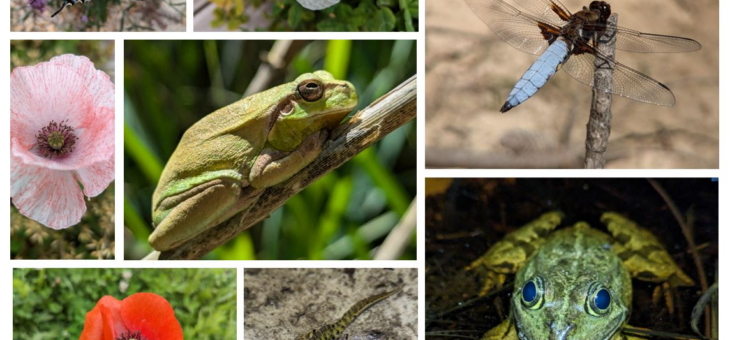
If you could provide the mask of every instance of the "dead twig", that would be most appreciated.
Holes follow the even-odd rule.
[[[697,251],[697,247],[694,240],[690,227],[683,217],[682,213],[662,186],[655,179],[648,179],[649,182],[666,203],[677,221],[684,236],[688,243],[697,271],[700,280],[701,288],[703,293],[707,292],[709,288],[705,272],[704,267]],[[705,334],[707,335],[711,334],[710,315],[710,310],[708,305],[705,309]]]
[[[610,134],[612,114],[611,112],[613,81],[613,65],[602,58],[596,57],[595,62],[596,69],[594,74],[593,95],[590,116],[587,126],[587,133],[585,146],[586,152],[584,164],[584,168],[589,169],[601,169],[605,167],[606,162],[604,155],[608,147],[608,143]],[[604,55],[613,58],[615,56],[616,30],[618,15],[614,13],[609,17],[607,27],[601,36],[597,38],[597,45],[596,49]]]

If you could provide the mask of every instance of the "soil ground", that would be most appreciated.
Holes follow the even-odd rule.
[[[360,315],[345,331],[350,340],[417,340],[418,306],[418,274],[416,269],[245,269],[244,274],[244,338],[252,340],[289,340],[314,329],[335,322],[353,305],[364,298],[391,290],[404,284],[403,291],[377,303]]]

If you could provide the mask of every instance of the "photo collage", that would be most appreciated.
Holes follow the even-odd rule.
[[[721,95],[721,55],[730,44],[721,44],[721,16],[730,10],[715,0],[8,0],[10,78],[5,102],[9,104],[9,225],[8,259],[3,261],[6,305],[1,317],[12,340],[577,340],[720,339],[720,243],[726,243],[719,224],[729,218],[719,204],[730,188],[720,179],[730,166],[721,155],[726,127],[719,117],[728,97]]]

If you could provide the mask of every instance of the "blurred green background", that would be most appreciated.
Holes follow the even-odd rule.
[[[151,232],[151,197],[165,163],[175,148],[184,131],[203,116],[235,101],[239,100],[259,67],[268,67],[262,60],[275,41],[146,41],[125,41],[125,226],[125,259],[139,259],[152,251],[146,239]],[[404,214],[415,197],[416,185],[416,125],[414,121],[397,130],[341,167],[321,179],[291,199],[262,223],[248,230],[204,258],[210,259],[371,259],[373,249],[379,245]],[[355,112],[364,107],[416,73],[416,42],[409,41],[295,41],[267,88],[291,81],[302,73],[323,69],[333,74],[335,78],[350,80],[358,91],[360,100]],[[402,259],[416,259],[415,233]]]
[[[114,230],[114,196],[115,186],[113,181],[106,190],[98,196],[86,201],[87,210],[79,224],[63,230],[52,230],[20,214],[11,203],[11,258],[16,259],[107,259],[114,258],[115,235]],[[114,83],[114,41],[77,40],[11,40],[10,67],[29,66],[47,61],[56,56],[69,53],[88,57],[94,63],[96,68],[107,73]]]
[[[86,313],[92,310],[100,298],[108,294],[120,300],[138,292],[152,292],[164,297],[171,305],[187,339],[205,340],[210,339],[236,339],[236,269],[96,269],[74,269],[14,269],[13,274],[13,339],[22,340],[59,339],[78,339],[83,329]]]

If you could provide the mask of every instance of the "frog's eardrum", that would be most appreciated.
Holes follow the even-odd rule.
[[[339,3],[340,0],[297,0],[302,6],[308,9],[313,10],[321,10]]]

